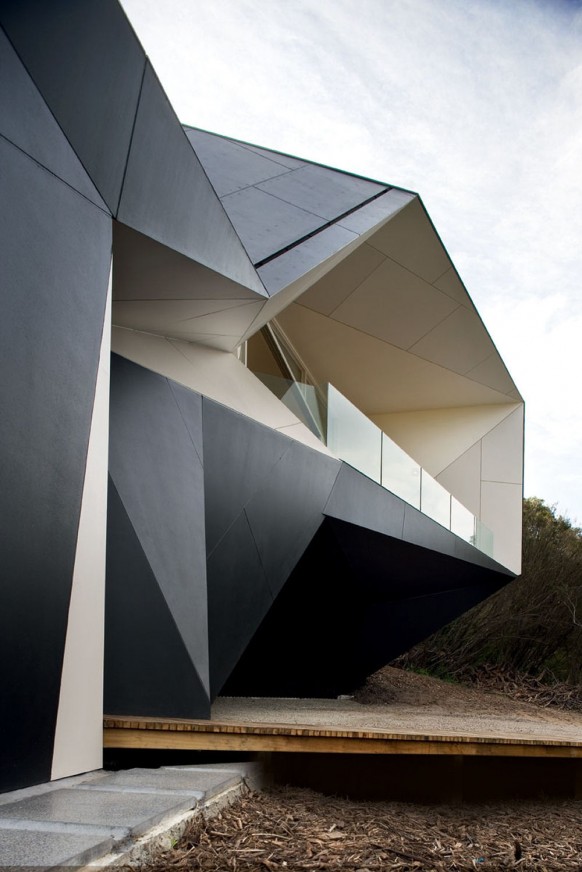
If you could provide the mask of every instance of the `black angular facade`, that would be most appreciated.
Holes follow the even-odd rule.
[[[416,195],[384,184],[180,125],[117,0],[4,0],[0,7],[0,258],[4,306],[0,327],[3,354],[0,441],[2,460],[1,696],[5,727],[1,746],[0,789],[5,791],[100,767],[102,714],[208,719],[218,694],[333,696],[351,691],[373,671],[507,582],[516,573],[516,502],[521,500],[521,400]],[[355,416],[340,434],[353,433],[354,446],[316,439],[310,398],[323,380],[337,384]],[[425,467],[418,474],[426,489],[415,506],[385,475],[392,435]],[[289,384],[279,392],[251,360],[265,354],[260,338]],[[495,525],[495,547],[482,548],[454,519]],[[450,508],[447,527],[429,503],[429,487]],[[376,438],[378,475],[369,473],[370,450],[360,446]]]

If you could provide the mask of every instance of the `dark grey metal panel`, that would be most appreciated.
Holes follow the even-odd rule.
[[[282,165],[283,166],[289,169],[294,169],[305,165],[306,161],[300,159],[292,156],[274,151],[254,145],[246,143],[240,143],[241,146]]]
[[[359,594],[375,599],[395,600],[404,597],[420,596],[463,587],[478,580],[488,583],[492,576],[491,572],[481,567],[471,565],[436,552],[430,551],[430,572],[427,550],[407,542],[392,538],[361,526],[332,519],[329,524],[336,541],[336,546],[358,579]]]
[[[352,692],[371,673],[506,583],[507,577],[353,525],[326,519],[300,560],[237,664],[223,690],[226,695],[331,696]]]
[[[435,551],[453,556],[455,552],[455,536],[448,530],[412,506],[406,504],[405,511],[403,538],[407,541]]]
[[[2,138],[0,142],[0,253],[2,300],[0,343],[3,352],[0,394],[0,445],[2,456],[0,494],[2,577],[0,612],[0,698],[10,717],[5,719],[1,744],[0,791],[49,779],[78,524],[110,267],[111,221],[107,215]]]
[[[114,0],[53,0],[4,0],[0,9],[0,21],[42,95],[110,210],[116,212],[126,163],[145,60],[145,56],[119,4]]]
[[[469,579],[466,587],[427,595],[422,597],[406,598],[396,601],[370,604],[357,629],[359,643],[365,647],[361,665],[361,679],[374,672],[403,652],[411,648],[499,589],[506,581],[492,580],[490,584],[471,584]]]
[[[103,209],[108,209],[95,187],[16,54],[4,32],[0,28],[0,134],[5,137],[56,175]]]
[[[220,197],[290,171],[286,167],[237,144],[231,140],[192,128],[184,128],[187,136],[204,168],[215,190]]]
[[[385,488],[370,479],[347,464],[342,463],[341,469],[324,511],[327,516],[365,529],[366,533],[373,531],[404,541],[399,572],[409,586],[420,570],[420,577],[424,577],[424,557],[418,562],[416,545],[434,550],[433,564],[435,571],[433,578],[436,584],[437,566],[443,566],[444,586],[464,585],[467,575],[473,571],[460,561],[513,577],[510,572],[488,556],[418,511]],[[396,544],[390,543],[393,576],[396,569],[395,559],[398,552]],[[442,562],[441,555],[449,555],[458,558],[453,571],[449,560]]]
[[[209,556],[243,508],[271,474],[274,467],[293,442],[287,437],[205,397],[203,401],[204,463],[206,530],[207,552]]]
[[[257,263],[285,248],[327,223],[318,216],[285,202],[254,187],[225,196],[222,202],[252,261]]]
[[[174,393],[167,379],[114,354],[111,371],[110,441],[109,469],[112,478],[185,645],[204,685],[208,687],[208,650],[203,478],[199,439],[201,396],[185,390]]]
[[[147,63],[118,215],[119,220],[259,293],[263,291],[261,284],[209,181],[154,72]]]
[[[454,553],[457,558],[483,567],[487,569],[492,569],[508,576],[511,581],[517,575],[469,543],[455,536],[454,549]]]
[[[405,503],[393,494],[347,464],[343,463],[328,501],[324,509],[324,514],[392,537],[402,538],[404,519]]]
[[[332,225],[285,252],[263,266],[258,268],[258,272],[270,295],[276,293],[310,270],[319,265],[356,239],[358,236],[336,225]]]
[[[335,170],[311,164],[258,184],[258,188],[291,204],[328,220],[332,220],[352,209],[385,190],[385,186]]]
[[[181,415],[201,465],[203,465],[203,437],[202,414],[202,397],[191,390],[173,381],[168,380],[168,384],[175,399]]]
[[[246,516],[243,510],[220,542],[208,561],[208,593],[211,691],[212,699],[216,697],[273,601]]]
[[[166,600],[161,591],[116,488],[110,478],[108,501],[107,574],[105,621],[105,664],[104,709],[107,714],[195,718],[210,717],[209,698],[192,661]]]
[[[203,299],[217,300],[230,299],[263,300],[267,295],[263,289],[259,294],[194,261],[188,257],[153,239],[116,221],[113,226],[114,253],[113,272],[114,280],[113,284],[114,300],[123,300]]]
[[[267,480],[246,506],[246,512],[272,593],[276,596],[323,521],[323,511],[339,471],[340,462],[294,441],[289,449],[271,471]]]
[[[244,652],[222,691],[224,695],[240,695],[308,697],[313,696],[333,697],[355,688],[351,675],[361,656],[354,644],[355,630],[364,613],[364,607],[357,593],[357,585],[325,521],[318,531]]]

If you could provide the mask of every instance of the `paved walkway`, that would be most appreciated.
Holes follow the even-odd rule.
[[[0,867],[3,871],[22,868],[51,869],[58,867],[81,867],[89,864],[103,866],[113,863],[146,861],[153,851],[170,845],[172,840],[180,837],[193,815],[202,810],[211,811],[231,801],[242,789],[245,783],[254,783],[259,777],[258,764],[242,763],[126,770],[113,773],[101,771],[0,795]]]

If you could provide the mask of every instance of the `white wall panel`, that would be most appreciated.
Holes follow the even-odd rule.
[[[437,476],[468,449],[513,412],[516,406],[512,405],[491,405],[438,409],[405,413],[398,413],[372,416],[373,420],[392,438],[433,476]]]
[[[522,515],[522,486],[517,484],[482,481],[481,510],[481,521],[494,532],[494,559],[517,574],[521,571],[521,537]]]
[[[478,516],[480,512],[481,498],[481,442],[479,441],[465,452],[438,475],[437,480],[467,508],[474,514]]]
[[[499,424],[484,437],[482,443],[482,480],[506,482],[521,484],[523,476],[523,407],[521,406]]]
[[[100,768],[102,764],[103,672],[105,574],[108,454],[111,287],[110,283],[102,339],[87,457],[67,629],[51,775],[55,779]]]

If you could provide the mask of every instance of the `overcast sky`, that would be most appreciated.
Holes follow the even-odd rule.
[[[121,0],[182,122],[418,191],[526,402],[526,495],[538,495],[582,525],[582,0],[164,0]]]

